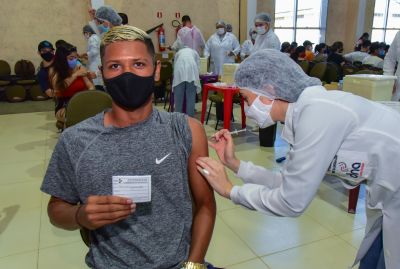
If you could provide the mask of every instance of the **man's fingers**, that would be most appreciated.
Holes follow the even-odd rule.
[[[85,211],[88,213],[105,213],[118,211],[125,210],[129,210],[134,209],[136,208],[136,204],[87,204]]]
[[[95,204],[132,204],[133,202],[131,199],[123,197],[107,195],[108,196],[90,196],[87,201],[88,204],[94,203]]]
[[[123,211],[118,211],[106,213],[101,213],[91,214],[87,216],[88,221],[92,222],[93,223],[97,223],[101,221],[112,221],[116,219],[129,217],[128,216],[133,213],[132,212],[131,210],[121,210]]]

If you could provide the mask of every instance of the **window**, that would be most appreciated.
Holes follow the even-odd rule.
[[[275,21],[274,30],[282,43],[286,41],[289,42],[296,41],[300,46],[305,40],[309,40],[314,43],[325,42],[325,37],[326,21],[328,0],[278,0],[275,5]]]
[[[400,29],[400,0],[376,0],[375,4],[372,33],[371,41],[375,41],[384,42],[388,44],[391,44],[396,34]]]

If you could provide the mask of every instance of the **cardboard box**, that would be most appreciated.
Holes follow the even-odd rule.
[[[348,75],[344,77],[343,81],[343,91],[350,92],[356,95],[358,95],[374,101],[390,101],[392,96],[393,86],[397,77],[395,76],[380,75],[370,74],[358,74],[354,75]]]

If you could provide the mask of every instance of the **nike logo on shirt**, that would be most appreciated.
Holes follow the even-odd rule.
[[[156,161],[155,161],[157,165],[162,163],[171,153],[168,154],[162,158],[160,159],[156,158]]]

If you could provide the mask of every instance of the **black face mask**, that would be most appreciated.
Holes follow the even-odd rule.
[[[137,109],[146,103],[154,91],[154,75],[148,77],[144,77],[138,76],[130,72],[126,72],[111,79],[104,79],[104,83],[107,91],[110,95],[115,103],[124,108],[131,110]]]
[[[50,62],[52,59],[53,61],[54,55],[53,53],[49,51],[49,52],[44,53],[40,54],[43,59],[48,62]]]

